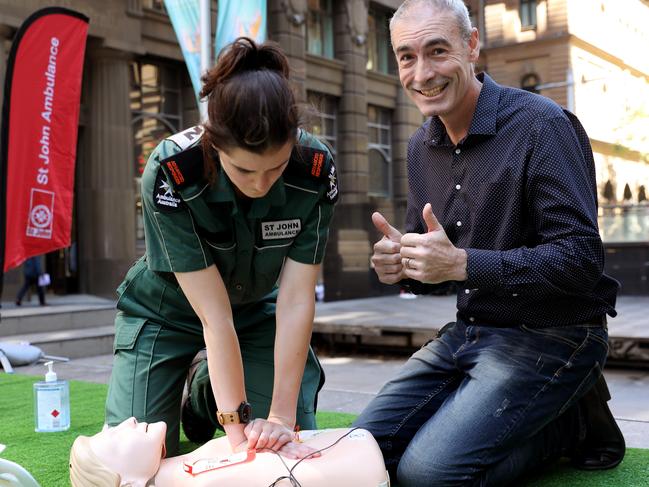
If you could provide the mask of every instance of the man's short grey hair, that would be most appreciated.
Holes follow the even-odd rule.
[[[392,31],[396,23],[403,19],[408,17],[412,9],[419,6],[428,6],[433,9],[445,12],[450,12],[455,18],[461,37],[467,43],[471,37],[472,27],[467,7],[463,0],[407,0],[402,3],[393,16],[390,21],[390,31]]]

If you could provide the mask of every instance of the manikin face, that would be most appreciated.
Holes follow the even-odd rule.
[[[106,427],[100,432],[90,438],[90,444],[94,453],[108,468],[120,474],[123,483],[131,482],[133,486],[143,486],[157,473],[164,450],[164,444],[166,432],[166,424],[162,422],[148,424],[144,422],[139,422],[134,418],[129,418],[114,428]]]
[[[394,25],[391,32],[392,43],[397,60],[400,80],[406,92],[424,115],[428,117],[436,115],[442,117],[450,113],[459,107],[467,94],[470,85],[475,79],[472,64],[477,61],[479,54],[478,32],[474,28],[469,42],[462,39],[456,19],[451,13],[435,10],[426,5],[414,6],[412,11]]]
[[[236,148],[218,151],[222,168],[236,188],[244,195],[250,198],[259,198],[265,196],[286,168],[294,145],[292,140],[277,148],[272,148],[261,154],[256,154],[240,148]]]

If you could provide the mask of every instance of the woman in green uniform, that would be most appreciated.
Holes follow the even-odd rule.
[[[191,393],[192,412],[206,420],[209,433],[220,422],[234,451],[267,447],[296,458],[311,452],[308,447],[291,441],[293,428],[314,429],[316,396],[321,376],[319,364],[309,345],[314,314],[314,290],[338,191],[335,168],[329,150],[311,135],[299,128],[299,114],[290,84],[287,57],[273,43],[258,44],[241,37],[220,55],[217,65],[204,75],[201,96],[208,99],[208,121],[163,140],[150,155],[142,179],[142,197],[147,254],[135,263],[118,289],[114,362],[106,406],[107,423],[113,426],[132,416],[147,422],[166,421],[168,428],[165,445],[169,454],[178,453],[180,403],[185,379],[195,353],[206,347],[207,357],[202,380],[199,371],[195,381],[208,393]]]

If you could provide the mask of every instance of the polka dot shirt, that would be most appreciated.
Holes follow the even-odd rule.
[[[456,145],[452,144],[439,118],[433,116],[411,138],[408,151],[409,198],[405,231],[423,233],[426,227],[421,215],[424,206],[428,201],[454,246],[467,250],[467,279],[458,286],[458,319],[479,325],[548,327],[598,321],[607,313],[614,317],[618,282],[603,274],[604,252],[597,226],[597,207],[593,158],[588,140],[579,122],[576,129],[562,108],[547,98],[517,89],[500,86],[484,73],[477,76],[483,84],[468,135]],[[425,291],[426,285],[412,286],[415,292]]]

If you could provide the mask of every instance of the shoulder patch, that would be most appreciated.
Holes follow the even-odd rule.
[[[175,188],[180,189],[191,184],[201,181],[203,178],[203,154],[201,145],[197,145],[160,161],[161,166],[173,181]]]
[[[155,207],[160,211],[168,213],[184,209],[184,203],[168,182],[163,169],[159,167],[156,177],[152,196]]]
[[[296,145],[293,150],[290,160],[290,165],[295,172],[304,176],[309,175],[316,179],[323,179],[327,178],[326,169],[327,152],[325,150],[301,145]]]
[[[204,129],[201,125],[197,125],[189,128],[181,132],[175,134],[165,139],[173,142],[182,150],[189,148],[193,144],[198,141],[203,134]]]
[[[337,173],[335,165],[333,161],[331,161],[327,177],[328,177],[328,187],[326,193],[326,199],[331,203],[335,203],[338,199],[339,194]]]

